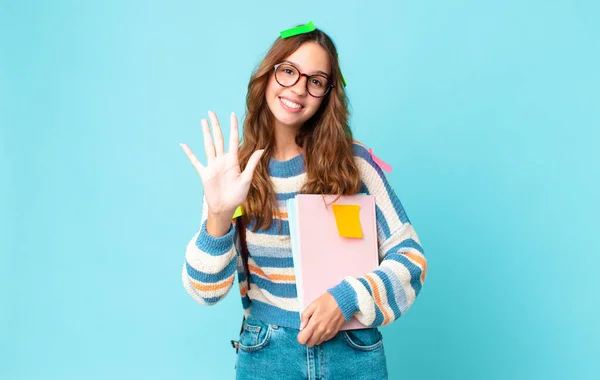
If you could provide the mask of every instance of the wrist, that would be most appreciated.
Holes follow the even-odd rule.
[[[232,224],[232,220],[233,212],[230,214],[226,214],[222,213],[218,214],[214,214],[209,212],[206,224],[206,229],[208,233],[214,237],[221,237],[227,234],[230,229]]]
[[[328,292],[333,296],[339,307],[343,315],[345,320],[348,321],[352,318],[353,314],[358,310],[358,304],[356,291],[352,287],[346,280],[344,280],[332,288],[328,289]]]
[[[215,221],[223,222],[226,221],[231,222],[232,219],[234,214],[235,210],[230,211],[232,212],[227,211],[217,212],[214,213],[209,210],[208,212],[208,216]]]

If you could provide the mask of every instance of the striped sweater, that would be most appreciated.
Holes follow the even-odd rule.
[[[201,305],[212,305],[223,299],[231,289],[237,272],[237,276],[244,314],[250,314],[268,323],[286,327],[299,328],[300,318],[295,281],[285,200],[295,197],[306,180],[304,158],[301,154],[287,161],[270,160],[268,170],[275,188],[279,211],[273,217],[282,221],[274,220],[270,228],[252,232],[253,224],[246,225],[246,241],[249,254],[248,260],[249,278],[246,278],[240,253],[241,246],[235,223],[225,236],[215,238],[206,231],[207,210],[206,199],[203,200],[201,226],[187,246],[182,274],[183,285],[189,294]],[[328,291],[336,300],[346,320],[354,316],[366,326],[381,326],[391,323],[405,313],[414,301],[424,282],[427,269],[427,262],[418,238],[401,204],[382,171],[365,147],[356,143],[353,146],[354,159],[359,169],[363,192],[375,196],[378,239],[379,269],[358,278],[348,277]]]

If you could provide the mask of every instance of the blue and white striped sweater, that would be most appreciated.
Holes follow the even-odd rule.
[[[250,278],[246,279],[240,254],[241,247],[235,224],[224,237],[215,238],[206,232],[207,207],[204,199],[203,204],[201,227],[188,244],[186,251],[186,260],[182,273],[183,284],[190,295],[200,304],[211,305],[223,299],[232,287],[236,271],[245,315],[251,314],[269,323],[299,329],[300,322],[285,200],[295,197],[307,178],[302,154],[287,161],[282,162],[270,159],[269,172],[276,191],[279,210],[270,228],[252,233],[252,223],[246,227],[246,239],[249,255],[248,263]],[[400,202],[381,170],[365,147],[356,143],[352,146],[362,183],[362,192],[375,196],[380,265],[378,269],[359,278],[347,277],[338,285],[328,290],[336,300],[347,321],[353,316],[367,326],[383,326],[399,318],[412,305],[424,282],[427,269],[427,262],[418,238]]]

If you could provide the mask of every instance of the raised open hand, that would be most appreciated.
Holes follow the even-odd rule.
[[[250,157],[245,170],[241,173],[238,158],[238,145],[239,141],[238,130],[238,120],[233,112],[230,117],[230,128],[229,149],[225,153],[223,137],[216,114],[209,111],[209,117],[211,122],[214,138],[211,135],[207,119],[201,119],[207,162],[207,166],[202,165],[190,148],[185,144],[180,144],[192,164],[201,177],[209,212],[213,215],[225,219],[231,219],[237,207],[246,199],[254,171],[265,150],[257,150]]]

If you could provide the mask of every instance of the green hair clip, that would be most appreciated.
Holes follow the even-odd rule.
[[[316,28],[313,22],[310,21],[306,24],[302,25],[281,31],[280,34],[281,38],[283,39],[287,38],[301,34],[309,33],[317,29]],[[340,71],[341,76],[341,80],[344,87],[348,86],[343,76]]]
[[[288,38],[296,35],[308,33],[314,31],[316,28],[312,21],[309,21],[309,23],[281,31],[280,34],[282,39]]]
[[[346,82],[344,78],[342,72],[341,74],[341,70],[340,69],[340,74],[342,83],[345,88],[346,86]],[[339,58],[339,53],[338,56]]]

